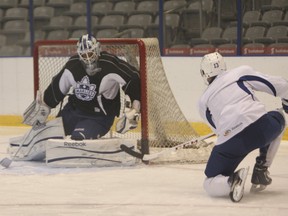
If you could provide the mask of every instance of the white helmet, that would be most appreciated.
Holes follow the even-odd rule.
[[[223,58],[222,55],[217,52],[213,52],[215,53],[212,53],[204,55],[201,61],[200,66],[200,71],[201,75],[203,78],[206,85],[209,85],[211,81],[209,78],[217,76],[220,72],[225,71],[226,71],[226,63],[225,63]]]
[[[87,74],[91,76],[97,74],[95,73],[99,71],[102,69],[98,68],[97,67],[97,61],[100,55],[101,50],[100,48],[100,44],[96,39],[96,38],[90,35],[86,34],[82,36],[81,36],[78,41],[77,44],[77,52],[80,58],[80,59],[84,64]]]

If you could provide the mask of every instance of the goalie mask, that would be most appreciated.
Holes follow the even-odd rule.
[[[202,78],[203,78],[206,85],[208,85],[214,80],[210,78],[212,78],[216,76],[223,71],[226,71],[226,63],[225,63],[223,58],[222,55],[217,52],[215,52],[203,56],[203,57],[200,64],[200,71]]]
[[[82,36],[81,36],[77,43],[77,52],[80,58],[80,59],[84,66],[87,74],[91,76],[95,75],[97,72],[101,71],[101,68],[98,68],[97,61],[100,55],[100,43],[94,37],[87,34]]]

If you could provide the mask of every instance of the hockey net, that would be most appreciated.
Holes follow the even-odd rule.
[[[139,150],[144,153],[159,151],[179,144],[190,140],[199,136],[186,119],[181,110],[170,88],[162,63],[158,42],[157,38],[129,39],[98,39],[101,43],[101,49],[117,55],[120,58],[126,59],[130,63],[139,69],[141,81],[141,117],[139,127],[124,134],[119,134],[115,132],[115,127],[114,125],[107,137],[122,137],[135,139],[139,140]],[[70,56],[76,54],[76,40],[67,40],[65,41],[39,41],[35,44],[34,55],[34,76],[35,94],[38,89],[43,92],[50,83],[54,75],[58,73],[64,65]],[[175,153],[168,154],[155,161],[157,163],[199,163],[207,161],[208,156],[212,145],[208,145],[208,147],[192,148],[187,148],[175,151]],[[55,117],[61,105],[51,111],[51,117]],[[206,141],[201,141],[200,146],[207,146]]]

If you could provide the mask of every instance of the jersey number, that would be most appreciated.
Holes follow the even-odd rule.
[[[214,68],[219,68],[219,64],[218,63],[214,63]]]

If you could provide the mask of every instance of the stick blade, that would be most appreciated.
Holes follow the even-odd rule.
[[[0,165],[6,168],[8,168],[12,162],[12,160],[8,158],[4,158],[0,161]]]
[[[120,147],[120,149],[130,155],[139,159],[142,159],[143,158],[143,154],[135,151],[124,144],[121,144]]]

